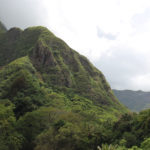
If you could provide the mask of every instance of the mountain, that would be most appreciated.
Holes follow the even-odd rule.
[[[112,106],[118,109],[123,106],[117,101],[111,90],[109,85],[105,79],[104,75],[89,62],[86,57],[83,56],[78,53],[70,48],[67,44],[57,37],[47,29],[43,27],[31,27],[23,31],[18,28],[13,28],[4,34],[0,35],[0,66],[6,70],[4,66],[19,58],[26,56],[29,60],[28,61],[32,64],[34,69],[39,73],[40,79],[55,91],[62,91],[69,94],[72,92],[92,100],[96,105]]]
[[[0,146],[3,149],[25,150],[52,149],[72,150],[83,149],[97,149],[97,141],[105,142],[105,132],[109,132],[102,125],[105,121],[107,125],[116,120],[122,114],[129,112],[129,110],[117,100],[112,91],[104,76],[97,68],[92,65],[88,59],[69,47],[65,42],[57,37],[46,28],[39,26],[37,27],[30,27],[24,30],[17,28],[12,28],[9,30],[4,30],[0,34],[0,121],[2,125],[0,129]],[[99,134],[104,136],[100,137],[99,138]],[[98,139],[103,137],[103,139]]]
[[[122,103],[127,106],[127,107],[133,111],[139,112],[140,111],[145,109],[150,108],[150,92],[146,92],[139,90],[140,91],[124,90],[113,90],[113,91],[116,96],[120,101]]]
[[[0,33],[6,32],[7,30],[5,26],[4,26],[2,22],[0,22]]]

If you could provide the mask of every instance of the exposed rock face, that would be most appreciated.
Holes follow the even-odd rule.
[[[34,64],[35,64],[37,68],[40,66],[44,67],[49,66],[47,67],[54,66],[55,66],[56,63],[52,53],[51,52],[48,47],[44,47],[42,43],[43,42],[38,42],[34,49],[33,48],[33,52],[31,58],[32,59]]]

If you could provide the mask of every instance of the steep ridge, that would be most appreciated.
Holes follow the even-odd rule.
[[[111,125],[122,115],[129,112],[129,110],[117,100],[112,91],[103,74],[89,62],[87,58],[81,55],[69,47],[65,42],[58,38],[46,28],[38,26],[40,27],[31,27],[24,30],[17,28],[13,28],[0,34],[0,125],[0,148],[7,150],[39,150],[43,149],[47,150],[52,149],[59,150],[96,150],[99,144],[106,143],[111,140],[109,135],[111,134]]]
[[[108,106],[109,105],[120,109],[119,107],[124,108],[118,101],[113,94],[103,74],[90,63],[86,58],[70,48],[67,44],[60,39],[55,36],[47,29],[43,27],[32,27],[23,31],[17,28],[13,28],[0,37],[0,65],[1,67],[14,60],[21,57],[25,56],[29,56],[31,60],[33,65],[41,75],[43,80],[47,85],[47,86],[52,87],[54,91],[64,91],[66,94],[71,95],[71,93],[76,93],[82,96],[93,100],[95,104],[100,105]]]

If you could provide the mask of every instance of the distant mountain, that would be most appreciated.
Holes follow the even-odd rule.
[[[139,90],[140,91],[124,90],[113,90],[113,91],[115,95],[119,100],[119,101],[125,105],[130,109],[133,111],[137,111],[138,112],[145,109],[150,108],[150,92],[146,92]]]

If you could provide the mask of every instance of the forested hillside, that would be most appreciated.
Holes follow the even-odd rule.
[[[145,145],[148,146],[149,139],[144,140],[149,137],[149,116],[150,112],[149,110],[142,112],[138,115],[130,112],[125,106],[120,103],[114,95],[103,74],[89,62],[87,58],[81,55],[69,47],[65,42],[58,38],[46,28],[42,27],[31,27],[24,30],[17,28],[13,28],[7,31],[3,24],[0,29],[4,30],[0,34],[0,150],[94,150],[102,148],[103,150],[110,149],[108,145],[112,145],[112,149],[124,149],[137,145],[145,150]]]

